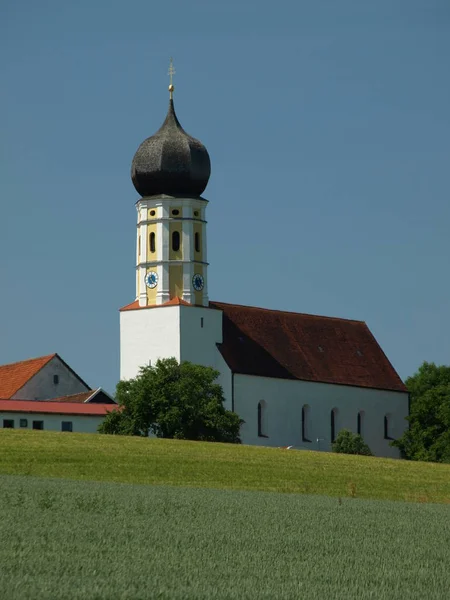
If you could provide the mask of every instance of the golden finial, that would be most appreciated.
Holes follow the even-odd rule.
[[[170,94],[170,99],[173,99],[173,93],[174,89],[173,80],[173,76],[176,73],[173,64],[173,59],[171,56],[170,61],[169,69],[168,73],[170,80],[169,89],[168,87]]]

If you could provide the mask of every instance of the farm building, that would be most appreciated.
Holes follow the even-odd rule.
[[[207,225],[206,218],[207,200],[202,196],[210,176],[210,158],[204,145],[184,131],[175,113],[172,84],[167,117],[158,132],[141,143],[132,161],[131,179],[140,197],[137,201],[136,288],[134,301],[120,310],[120,332],[121,380],[136,376],[141,365],[154,364],[158,358],[171,357],[213,367],[219,371],[227,407],[237,412],[245,422],[241,430],[242,443],[273,446],[291,445],[308,449],[329,450],[336,435],[343,427],[360,433],[377,456],[398,457],[398,451],[390,446],[390,441],[403,433],[409,409],[409,397],[405,386],[367,326],[364,322],[210,301],[208,295]]]
[[[93,390],[56,354],[45,356],[0,366],[0,428],[21,428],[94,433],[108,412],[117,406],[114,400],[101,388]]]

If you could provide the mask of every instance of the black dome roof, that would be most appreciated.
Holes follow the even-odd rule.
[[[166,195],[197,197],[201,195],[206,187],[209,179],[211,169],[209,155],[204,145],[199,141],[186,133],[179,122],[175,113],[173,99],[170,99],[168,113],[162,126],[154,135],[146,139],[139,147],[132,161],[131,176],[135,188],[141,196]]]

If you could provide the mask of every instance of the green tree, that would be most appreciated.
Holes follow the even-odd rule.
[[[364,441],[361,435],[352,433],[350,430],[342,429],[338,434],[335,441],[332,445],[333,452],[339,453],[372,456],[372,452],[368,446]]]
[[[150,430],[158,437],[194,440],[240,443],[239,432],[242,421],[237,414],[224,408],[224,399],[222,387],[216,382],[219,373],[212,368],[185,362],[179,364],[175,358],[157,360],[156,366],[141,367],[139,375],[134,379],[118,382],[116,396],[119,408],[109,413],[99,428],[99,433],[147,436]]]
[[[410,394],[410,404],[409,429],[397,440],[391,444],[400,449],[403,458],[415,460],[438,462],[450,462],[450,366],[437,366],[433,363],[424,362],[416,373],[405,382]]]

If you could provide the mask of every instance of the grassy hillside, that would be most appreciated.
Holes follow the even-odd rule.
[[[315,496],[69,481],[0,475],[0,586],[3,598],[10,600],[109,600],[113,598],[141,598],[213,600],[327,598],[398,600],[445,599],[450,588],[450,506],[331,498]]]
[[[33,431],[4,430],[0,431],[0,474],[29,475],[86,480],[226,489],[271,491],[332,496],[446,503],[450,503],[450,465],[445,465],[311,452],[290,451],[257,447],[165,440]]]

